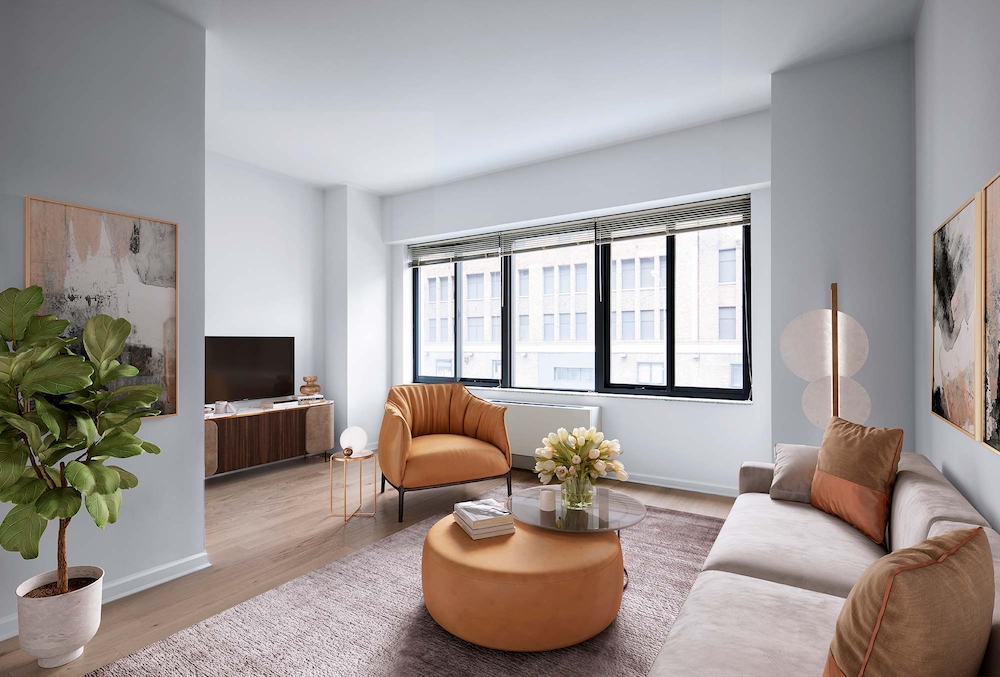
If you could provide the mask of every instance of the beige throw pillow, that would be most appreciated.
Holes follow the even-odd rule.
[[[800,445],[777,444],[775,448],[773,481],[770,490],[771,499],[810,503],[810,490],[818,459],[819,447]]]

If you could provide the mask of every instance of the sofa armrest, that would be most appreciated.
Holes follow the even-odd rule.
[[[504,455],[508,468],[511,464],[511,451],[505,423],[505,406],[495,404],[470,394],[471,398],[468,403],[464,424],[465,428],[465,434],[496,446]]]
[[[395,405],[387,403],[384,409],[384,415],[380,431],[378,447],[378,463],[383,475],[395,486],[401,486],[406,462],[409,452],[412,438],[410,429],[403,415]]]
[[[774,463],[768,463],[747,461],[743,463],[740,469],[739,476],[739,493],[769,493],[773,479],[774,471]]]

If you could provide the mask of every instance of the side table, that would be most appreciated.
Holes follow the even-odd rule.
[[[353,516],[374,516],[377,511],[377,467],[376,452],[369,450],[356,450],[351,456],[345,457],[343,451],[332,454],[330,458],[330,514],[334,516],[342,516],[345,522],[349,521]],[[347,486],[348,464],[352,462],[357,462],[359,469],[359,505],[353,512],[347,513]],[[373,512],[359,512],[363,504],[363,472],[364,460],[372,458],[373,472]],[[335,461],[343,464],[343,512],[334,512],[333,485],[334,487],[333,468]]]

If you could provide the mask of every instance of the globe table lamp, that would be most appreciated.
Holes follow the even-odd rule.
[[[367,443],[367,435],[363,428],[359,426],[352,426],[344,430],[340,438],[340,442],[345,457],[351,457],[356,449],[363,450]]]

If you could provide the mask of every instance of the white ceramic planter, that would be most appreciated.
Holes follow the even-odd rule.
[[[20,647],[44,668],[58,667],[74,660],[83,654],[84,646],[95,636],[101,621],[102,592],[104,571],[100,567],[84,566],[75,566],[68,569],[69,578],[96,578],[94,582],[86,587],[66,594],[43,598],[26,598],[25,594],[41,586],[58,580],[55,570],[28,579],[16,589],[19,639]]]

